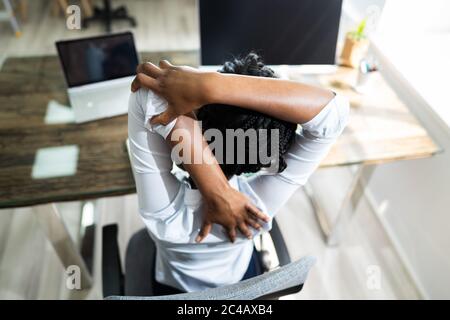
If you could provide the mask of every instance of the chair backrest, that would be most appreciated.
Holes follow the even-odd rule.
[[[315,263],[315,257],[307,256],[299,260],[279,268],[275,270],[247,280],[234,284],[218,288],[210,289],[198,292],[173,295],[145,297],[135,296],[112,296],[105,298],[109,300],[249,300],[274,298],[300,291],[304,283],[311,268]]]

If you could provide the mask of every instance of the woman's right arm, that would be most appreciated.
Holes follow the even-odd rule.
[[[317,87],[293,81],[271,78],[247,76],[231,74],[211,73],[204,75],[209,86],[207,98],[208,103],[217,103],[237,106],[262,113],[284,121],[300,124],[308,122],[320,113],[324,107],[328,105],[335,96],[333,92],[327,89]]]
[[[342,132],[348,121],[349,105],[345,97],[335,96],[332,91],[295,82],[276,79],[204,72],[188,67],[175,67],[163,61],[159,68],[149,63],[140,66],[139,73],[132,85],[132,89],[136,90],[141,86],[150,88],[166,99],[169,103],[168,110],[152,118],[151,123],[165,123],[179,114],[184,114],[209,103],[218,103],[234,105],[261,112],[286,121],[301,124],[303,129],[296,139],[294,144],[285,156],[288,166],[282,174],[276,176],[261,176],[252,182],[254,189],[270,203],[267,207],[270,214],[274,214],[279,208],[299,186],[305,184],[309,177],[319,165],[328,152],[330,147]],[[275,197],[274,190],[278,190]]]
[[[203,137],[201,130],[196,120],[188,116],[181,116],[175,121],[166,126],[149,124],[149,119],[154,115],[166,110],[167,106],[164,101],[149,91],[142,90],[130,96],[128,124],[131,160],[134,172],[140,207],[141,214],[148,215],[161,214],[173,208],[172,204],[180,188],[180,182],[171,174],[172,164],[171,154],[185,153],[181,159],[184,168],[195,182],[204,199],[205,206],[203,223],[199,234],[196,240],[200,243],[208,234],[214,222],[223,226],[232,242],[237,238],[236,230],[241,231],[246,237],[251,237],[252,233],[248,226],[258,229],[261,227],[259,220],[267,222],[269,218],[253,205],[247,197],[231,187]]]
[[[204,214],[202,226],[196,241],[200,242],[209,234],[213,223],[219,224],[223,226],[230,240],[234,242],[237,236],[236,228],[249,239],[253,234],[247,226],[250,226],[257,230],[261,228],[260,221],[269,222],[269,217],[263,213],[249,201],[248,197],[231,187],[228,181],[203,136],[197,121],[192,116],[179,116],[172,130],[166,138],[166,142],[171,146],[172,150],[175,148],[179,149],[182,154],[183,166],[195,183],[204,198],[205,202]]]
[[[167,100],[169,104],[168,110],[152,118],[152,123],[167,124],[180,115],[186,114],[207,104],[217,103],[237,106],[269,115],[279,119],[294,123],[301,124],[308,122],[321,112],[324,107],[328,105],[335,96],[333,92],[329,90],[293,81],[278,79],[230,74],[223,74],[216,72],[203,72],[193,68],[173,66],[166,61],[162,61],[158,67],[150,63],[143,64],[139,67],[137,76],[133,82],[132,90],[136,90],[141,86],[149,88]]]

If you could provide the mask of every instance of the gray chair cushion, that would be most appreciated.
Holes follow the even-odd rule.
[[[289,264],[270,272],[232,285],[196,292],[173,295],[148,297],[132,296],[113,296],[106,298],[109,300],[252,300],[267,296],[273,293],[285,290],[292,287],[301,286],[305,283],[308,273],[311,268],[315,263],[315,257],[307,256],[297,261]]]

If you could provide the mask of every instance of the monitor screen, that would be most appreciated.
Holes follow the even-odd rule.
[[[73,87],[130,76],[135,74],[138,63],[138,58],[132,33],[126,33],[74,40],[62,41],[56,43],[59,55],[61,61],[68,86]]]
[[[283,64],[334,64],[341,12],[342,0],[228,0],[220,1],[200,0],[201,65],[218,65],[234,57],[254,51],[262,55],[266,64],[278,65]]]

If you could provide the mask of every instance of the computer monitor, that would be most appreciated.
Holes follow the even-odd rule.
[[[250,51],[256,51],[262,55],[266,64],[276,65],[283,64],[299,65],[304,64],[335,64],[336,48],[342,5],[342,0],[200,0],[200,1],[201,65],[219,65],[231,58],[248,53]]]
[[[65,76],[67,84],[69,88],[127,77],[134,75],[138,64],[138,56],[136,50],[132,33],[127,32],[123,33],[81,39],[62,41],[57,42],[56,45]]]

